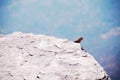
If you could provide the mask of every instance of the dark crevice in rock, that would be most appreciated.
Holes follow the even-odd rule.
[[[24,49],[22,47],[18,46],[16,47],[19,49]]]
[[[33,54],[29,54],[29,56],[33,56]]]
[[[59,53],[55,52],[54,51],[55,55]]]
[[[106,76],[106,75],[101,79],[95,79],[98,80],[109,80],[109,76]]]
[[[38,55],[42,57],[43,56],[47,56],[44,54],[40,54],[42,55]]]
[[[83,55],[82,57],[87,57],[89,55],[85,54],[87,55]]]
[[[37,76],[35,77],[39,79],[41,77]]]
[[[74,64],[68,64],[71,66],[76,66],[80,64],[78,63]]]
[[[97,63],[93,64],[96,65],[97,65]]]
[[[69,53],[75,53],[73,52],[66,52]]]
[[[26,59],[24,62],[28,62]]]
[[[10,73],[7,73],[12,77],[14,76]]]
[[[56,45],[53,45],[56,47],[60,49],[62,49]]]
[[[30,43],[36,42],[34,41],[30,41]]]

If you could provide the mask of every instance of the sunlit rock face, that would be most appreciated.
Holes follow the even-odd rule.
[[[28,34],[23,33],[19,32],[15,32],[15,33],[9,35],[1,36],[0,39],[0,80],[110,80],[109,76],[108,76],[104,70],[94,58],[88,53],[82,50],[80,44],[76,43],[73,42],[66,39],[61,39],[49,36],[41,35],[35,35],[30,33]]]

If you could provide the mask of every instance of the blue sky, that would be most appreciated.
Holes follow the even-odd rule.
[[[26,33],[45,34],[50,36],[54,36],[60,38],[65,38],[70,40],[74,40],[80,37],[81,36],[85,37],[84,38],[83,42],[81,43],[84,48],[91,54],[96,58],[112,77],[112,80],[116,80],[120,79],[119,75],[116,74],[120,73],[120,68],[119,70],[120,65],[119,61],[120,61],[119,57],[120,57],[120,29],[120,4],[119,6],[120,1],[118,0],[67,0],[3,0],[1,1],[0,2],[0,33],[5,34],[11,33],[17,31],[25,32]]]

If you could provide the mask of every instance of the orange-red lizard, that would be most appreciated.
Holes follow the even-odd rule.
[[[83,37],[81,37],[73,42],[77,43],[81,43],[81,42],[83,39]]]

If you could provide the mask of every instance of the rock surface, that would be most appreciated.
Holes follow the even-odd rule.
[[[53,37],[42,35],[27,34],[19,32],[15,32],[15,33],[9,35],[1,36],[0,39],[0,80],[110,80],[109,76],[108,76],[104,70],[94,58],[88,53],[82,50],[80,44],[76,43],[74,43],[71,41],[64,39],[60,39]]]

